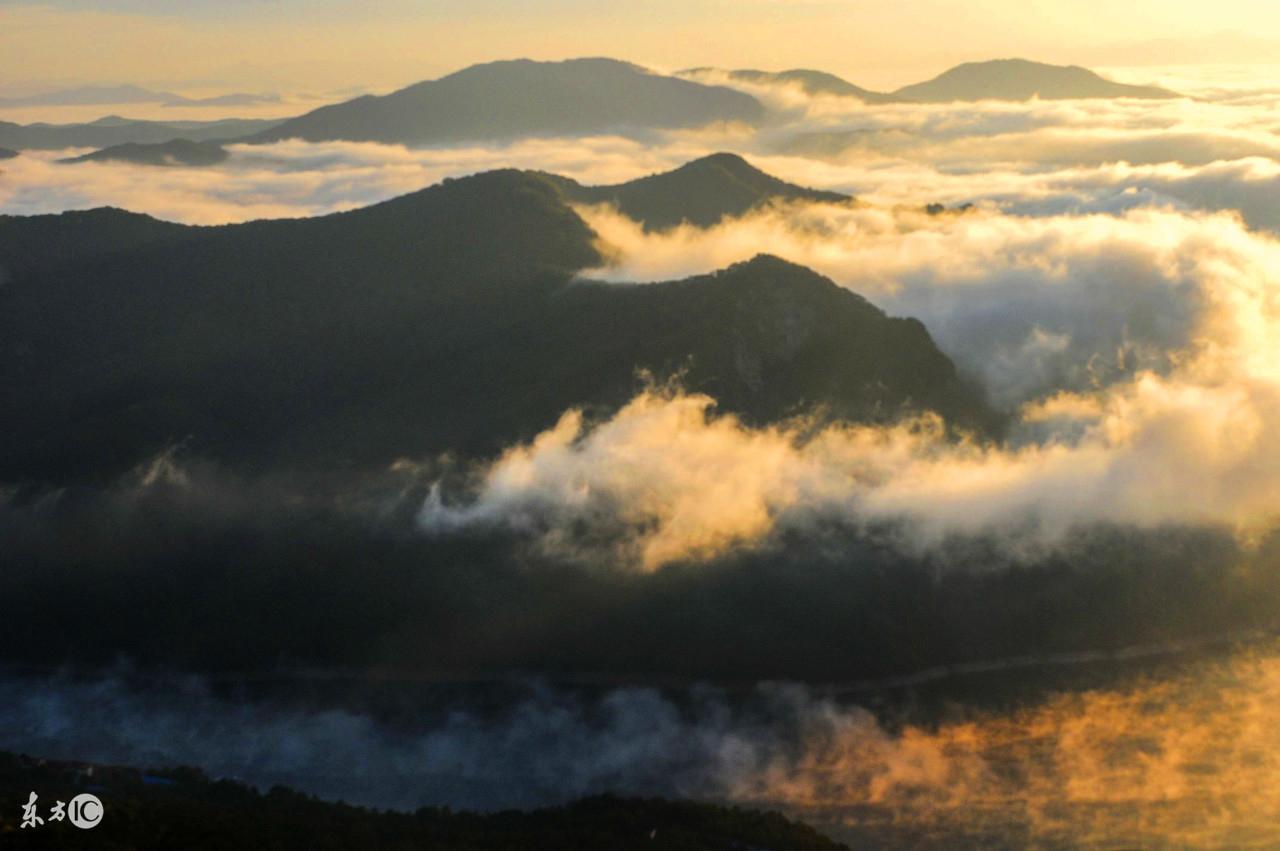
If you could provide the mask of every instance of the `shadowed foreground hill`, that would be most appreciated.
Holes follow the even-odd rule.
[[[590,204],[607,203],[615,205],[625,215],[644,224],[646,230],[663,230],[686,222],[701,227],[710,227],[727,217],[739,216],[764,203],[776,200],[795,200],[843,203],[853,201],[849,196],[833,192],[814,190],[788,183],[755,168],[740,156],[728,153],[718,153],[688,163],[675,170],[611,186],[583,186],[570,179],[548,174],[571,201]]]
[[[428,848],[443,851],[560,851],[573,848],[690,851],[839,851],[848,847],[831,841],[809,827],[778,814],[660,799],[588,798],[566,806],[528,812],[506,811],[487,815],[425,807],[414,813],[384,812],[322,801],[279,786],[264,794],[233,781],[211,781],[196,769],[175,769],[148,773],[126,768],[91,766],[43,761],[0,752],[0,841],[12,848],[128,848],[279,849]],[[38,795],[37,807],[43,819],[54,800],[68,801],[81,792],[90,791],[102,799],[105,812],[101,825],[88,832],[61,821],[24,829],[19,827],[23,806],[34,789]]]
[[[65,159],[60,162],[69,164],[91,162],[123,162],[145,165],[168,166],[204,166],[215,165],[226,160],[228,155],[225,149],[213,142],[195,142],[185,139],[175,139],[168,142],[156,144],[127,143],[102,149],[82,156]]]
[[[931,80],[901,88],[891,95],[898,100],[932,103],[956,101],[999,100],[1023,101],[1036,97],[1041,99],[1114,98],[1126,97],[1148,99],[1177,98],[1180,94],[1160,87],[1127,85],[1107,80],[1094,72],[1080,66],[1058,66],[1021,59],[1004,59],[963,64],[949,70]]]
[[[750,421],[772,421],[817,406],[842,419],[886,420],[927,408],[969,427],[986,422],[986,409],[917,321],[889,318],[862,298],[803,268],[768,257],[689,281],[631,286],[580,281],[576,274],[601,262],[589,227],[564,203],[562,184],[535,173],[500,170],[450,182],[367,208],[314,219],[269,221],[219,227],[184,227],[113,209],[0,220],[0,261],[9,283],[0,293],[0,326],[7,355],[0,364],[0,404],[12,414],[0,460],[0,480],[54,480],[118,472],[175,443],[245,469],[382,466],[399,457],[454,451],[487,453],[549,427],[568,406],[614,407],[638,390],[637,371],[683,375],[689,389],[708,392]]]
[[[343,140],[411,144],[427,144],[667,128],[686,128],[727,121],[755,122],[764,112],[757,100],[741,92],[660,75],[631,64],[610,59],[592,58],[550,62],[523,60],[503,61],[472,66],[437,80],[421,82],[384,96],[366,96],[317,109],[255,136],[247,141],[266,142],[295,138],[311,141]]]

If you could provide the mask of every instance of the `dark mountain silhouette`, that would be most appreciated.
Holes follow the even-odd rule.
[[[507,170],[456,180],[364,209],[312,219],[267,221],[220,227],[185,227],[111,209],[47,216],[0,218],[0,261],[8,280],[0,295],[0,333],[7,354],[0,364],[0,402],[10,414],[0,455],[0,480],[64,478],[119,471],[176,442],[244,468],[385,464],[395,458],[443,451],[488,452],[547,427],[570,405],[615,407],[637,391],[637,369],[667,375],[683,371],[688,388],[707,392],[751,421],[770,421],[815,405],[848,420],[884,420],[927,407],[964,426],[990,423],[987,410],[916,320],[888,318],[870,303],[805,269],[767,256],[689,281],[629,286],[579,281],[578,271],[600,264],[592,232],[565,203],[562,185],[544,175]]]
[[[8,148],[0,148],[0,160],[15,158],[19,155],[19,152]]]
[[[737,69],[723,72],[732,80],[746,83],[766,85],[797,85],[808,94],[853,97],[869,104],[877,104],[897,102],[893,95],[865,89],[830,73],[809,69],[793,69],[776,72],[771,72],[752,69]],[[680,75],[696,79],[715,73],[718,69],[704,67],[680,71]]]
[[[214,142],[196,142],[185,139],[176,139],[163,143],[151,144],[129,143],[105,148],[82,156],[65,159],[58,161],[64,163],[104,162],[118,162],[162,166],[205,166],[218,164],[228,159],[228,153],[224,148]]]
[[[654,798],[591,797],[562,806],[522,812],[514,810],[485,814],[429,806],[410,812],[383,811],[322,800],[279,785],[264,793],[236,780],[210,778],[197,768],[146,769],[40,759],[0,751],[0,802],[8,812],[21,813],[33,789],[39,789],[40,809],[57,798],[67,802],[88,788],[107,800],[110,813],[92,833],[97,848],[199,847],[204,849],[277,848],[344,849],[364,847],[433,849],[439,851],[559,851],[570,848],[645,851],[654,848],[694,851],[787,849],[791,851],[849,851],[811,827],[773,812]],[[83,842],[83,834],[67,822],[49,822],[30,832],[5,824],[7,848],[67,847]]]
[[[472,66],[437,80],[418,83],[384,96],[365,96],[312,111],[255,136],[252,141],[265,142],[297,137],[309,141],[342,140],[419,144],[515,138],[525,136],[575,134],[699,126],[718,121],[756,121],[764,110],[753,97],[727,88],[701,85],[687,80],[663,76],[631,64],[610,59],[592,58],[559,62],[505,61]]]
[[[631,218],[643,223],[646,230],[662,230],[686,222],[701,227],[710,227],[726,217],[738,216],[759,205],[772,200],[803,200],[841,203],[853,201],[850,197],[842,194],[805,188],[778,179],[752,166],[739,155],[728,153],[718,153],[691,162],[674,170],[611,186],[584,186],[570,179],[552,175],[546,176],[559,186],[570,201],[589,204],[610,203]]]
[[[902,100],[920,102],[974,101],[987,99],[1020,101],[1038,97],[1042,99],[1110,98],[1125,97],[1151,99],[1180,97],[1177,93],[1160,87],[1127,85],[1108,80],[1085,68],[1077,66],[1058,66],[1019,59],[1004,59],[962,64],[928,81],[907,86],[892,93],[893,97]]]
[[[58,124],[36,123],[25,125],[0,121],[0,145],[15,149],[56,149],[78,147],[102,148],[129,143],[158,144],[182,138],[194,141],[225,141],[259,132],[280,123],[278,119],[228,119],[213,121],[187,121],[159,122],[124,119],[118,116],[108,116],[90,123],[74,124]]]

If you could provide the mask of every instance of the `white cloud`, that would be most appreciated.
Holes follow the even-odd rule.
[[[644,281],[718,266],[765,249],[822,270],[901,312],[923,317],[963,366],[984,378],[1000,402],[1022,404],[1009,444],[998,447],[952,442],[927,422],[884,428],[781,426],[759,429],[707,414],[711,399],[646,392],[605,423],[586,427],[574,412],[529,445],[514,447],[484,470],[473,500],[453,507],[432,501],[422,512],[425,527],[499,524],[523,530],[554,551],[592,550],[579,529],[608,530],[604,540],[625,542],[611,557],[646,569],[767,542],[777,530],[820,522],[862,525],[905,522],[911,547],[941,544],[950,534],[997,534],[1019,545],[1052,546],[1081,526],[1115,522],[1149,529],[1168,524],[1227,526],[1246,536],[1271,527],[1280,495],[1280,461],[1269,438],[1280,424],[1280,241],[1246,230],[1234,217],[1141,210],[1115,216],[1016,218],[992,213],[940,216],[828,205],[777,207],[706,231],[687,227],[651,235],[605,208],[583,211],[623,259],[608,275]]]

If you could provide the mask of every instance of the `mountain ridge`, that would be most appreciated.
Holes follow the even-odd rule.
[[[686,222],[700,228],[712,227],[725,218],[739,216],[767,202],[778,200],[798,200],[833,203],[850,203],[854,199],[841,193],[812,189],[785,182],[762,171],[737,154],[720,152],[691,161],[675,169],[612,185],[584,186],[568,178],[546,174],[572,202],[586,204],[613,204],[625,215],[641,223],[646,231],[665,230]]]
[[[162,122],[126,119],[115,116],[106,116],[92,122],[68,124],[33,123],[24,125],[0,120],[0,146],[16,149],[43,150],[84,147],[103,148],[124,144],[160,144],[183,138],[196,142],[230,141],[279,124],[279,119],[221,119],[207,122],[195,121]]]
[[[1133,97],[1151,99],[1182,97],[1179,93],[1159,87],[1130,85],[1114,82],[1080,65],[1061,66],[1019,58],[1008,58],[970,62],[951,67],[934,78],[905,86],[890,92],[873,91],[856,85],[834,74],[810,69],[793,69],[775,72],[752,69],[727,70],[710,67],[689,68],[676,73],[696,79],[707,79],[722,73],[731,81],[768,85],[798,85],[808,93],[855,97],[870,105],[989,100],[1027,101],[1035,97],[1050,99]]]
[[[436,849],[440,851],[510,851],[514,849],[606,848],[630,851],[652,848],[660,835],[663,847],[692,851],[783,848],[793,851],[850,851],[847,845],[831,840],[810,826],[773,811],[722,806],[690,800],[596,795],[553,806],[487,813],[424,805],[412,813],[325,800],[278,784],[264,792],[240,780],[212,778],[197,767],[145,768],[40,758],[0,751],[0,801],[7,811],[20,812],[32,789],[69,801],[88,787],[109,800],[112,812],[93,833],[105,847],[200,847],[208,849],[254,847],[331,849],[365,847],[375,838],[380,847]],[[57,847],[70,825],[52,823],[42,826]],[[10,826],[6,836],[26,847]]]
[[[154,90],[132,84],[80,86],[15,97],[0,97],[0,108],[8,108],[38,106],[79,106],[158,103],[168,106],[237,106],[279,102],[279,95],[236,92],[213,96],[192,98],[172,92]]]
[[[706,392],[750,422],[770,422],[815,408],[848,420],[893,420],[927,408],[960,427],[982,429],[990,412],[916,320],[889,318],[868,302],[809,270],[777,259],[756,258],[713,275],[637,286],[581,280],[581,271],[603,265],[594,234],[545,175],[508,169],[455,179],[372,206],[311,219],[271,220],[213,227],[186,227],[112,209],[36,217],[0,217],[0,261],[9,277],[0,294],[0,328],[9,357],[0,362],[0,401],[12,412],[11,439],[0,452],[0,481],[113,475],[178,442],[238,469],[385,465],[396,458],[450,451],[486,455],[548,428],[571,406],[615,410],[640,388],[637,374],[682,375],[689,391]]]
[[[312,141],[366,141],[412,145],[451,144],[549,136],[606,133],[642,133],[657,129],[687,129],[720,122],[759,123],[766,113],[765,106],[749,94],[729,85],[707,84],[691,78],[722,73],[738,83],[798,85],[811,93],[855,97],[869,104],[940,102],[997,99],[1020,101],[1032,98],[1181,97],[1178,93],[1157,87],[1121,85],[1079,66],[1059,66],[1019,59],[964,63],[934,78],[887,93],[866,90],[828,72],[802,68],[776,72],[747,69],[692,68],[667,77],[629,62],[597,57],[548,62],[520,59],[472,65],[437,79],[417,82],[383,96],[365,95],[285,119],[226,119],[215,122],[146,122],[108,116],[90,123],[65,125],[0,123],[0,146],[16,149],[103,148],[129,143],[158,144],[184,138],[196,142],[268,143],[290,138]]]
[[[221,145],[213,142],[198,142],[180,138],[163,143],[147,144],[130,142],[108,147],[80,156],[61,159],[59,163],[68,164],[102,162],[125,162],[144,165],[165,166],[206,166],[215,165],[225,161],[229,155]]]
[[[1044,99],[1090,99],[1128,97],[1148,99],[1160,99],[1181,97],[1176,92],[1153,86],[1139,86],[1117,83],[1081,66],[1061,66],[1015,58],[966,63],[956,66],[929,80],[903,87],[893,92],[891,96],[904,101],[927,103],[986,100],[1024,101],[1037,97]]]
[[[296,137],[308,141],[346,140],[423,144],[641,130],[690,128],[717,122],[755,122],[763,115],[763,107],[752,97],[728,88],[709,86],[660,75],[630,63],[604,58],[581,58],[549,63],[522,59],[477,64],[434,80],[420,81],[383,96],[365,95],[348,101],[319,108],[246,139],[257,144]]]

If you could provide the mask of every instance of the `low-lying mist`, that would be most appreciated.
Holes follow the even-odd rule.
[[[59,757],[159,767],[186,764],[266,788],[279,783],[346,802],[407,809],[428,805],[489,809],[548,805],[595,793],[682,796],[785,809],[848,841],[888,848],[947,848],[958,842],[1000,846],[1105,843],[1256,846],[1275,842],[1280,799],[1270,780],[1280,767],[1271,741],[1280,703],[1280,662],[1270,642],[1162,667],[1152,675],[1102,677],[1094,686],[982,706],[951,703],[931,711],[886,707],[874,714],[852,701],[799,685],[767,684],[736,693],[713,688],[567,689],[532,681],[501,686],[502,702],[478,692],[451,699],[429,684],[401,683],[394,712],[300,707],[289,696],[246,701],[243,692],[254,685],[142,676],[126,671],[90,678],[13,676],[0,677],[0,726],[3,746]],[[998,676],[973,684],[992,696],[1005,688]],[[361,693],[379,690],[378,683],[356,684]],[[316,689],[302,680],[285,689]]]
[[[1143,370],[1166,376],[1182,363],[1182,372],[1211,372],[1266,371],[1265,360],[1255,357],[1270,345],[1273,314],[1270,291],[1280,271],[1280,244],[1271,236],[1249,230],[1234,217],[1139,208],[1114,214],[1011,216],[983,210],[930,214],[916,210],[802,204],[772,206],[708,229],[688,226],[653,234],[606,207],[579,207],[613,262],[587,275],[622,282],[662,280],[715,269],[763,250],[816,269],[894,314],[919,318],[960,367],[979,379],[997,404],[1007,408],[1065,391],[1084,392],[1131,382]]]
[[[641,395],[607,421],[589,424],[570,412],[556,428],[492,461],[470,503],[430,502],[421,518],[428,529],[499,526],[533,535],[554,551],[604,523],[635,530],[632,548],[612,556],[648,567],[719,552],[779,531],[830,523],[859,527],[902,523],[910,547],[948,549],[953,535],[993,536],[1017,551],[1060,544],[1083,529],[1108,524],[1151,531],[1167,525],[1207,526],[1234,533],[1246,546],[1273,527],[1280,477],[1269,436],[1280,424],[1279,315],[1276,299],[1280,244],[1228,216],[1143,210],[1112,216],[1012,217],[983,211],[941,214],[812,204],[773,207],[705,229],[686,226],[654,234],[607,208],[580,208],[613,263],[587,274],[623,282],[659,279],[706,271],[762,249],[817,268],[896,313],[922,318],[943,347],[1011,416],[1007,439],[999,445],[955,437],[927,419],[886,427],[819,426],[804,418],[771,428],[751,428],[710,411],[714,400],[656,391]]]
[[[586,496],[575,506],[540,473],[508,496],[517,503],[495,520],[479,517],[495,499],[491,475],[430,465],[366,477],[248,479],[169,458],[140,476],[107,487],[9,493],[0,515],[0,539],[8,564],[0,580],[0,637],[10,662],[88,667],[126,659],[147,668],[235,672],[310,669],[390,670],[462,680],[531,672],[577,679],[750,682],[766,678],[833,682],[909,674],[930,667],[1024,655],[1088,651],[1192,639],[1271,626],[1280,596],[1280,564],[1273,535],[1242,542],[1220,526],[1162,524],[1146,529],[1107,521],[1081,522],[1049,547],[1006,527],[945,533],[946,546],[923,547],[909,517],[847,514],[851,492],[833,491],[828,506],[794,501],[776,510],[753,502],[785,491],[749,491],[727,467],[717,493],[689,474],[694,491],[670,509],[663,490],[674,485],[660,470],[611,490],[590,477],[569,490]],[[672,405],[699,429],[693,436],[651,435],[676,447],[672,467],[703,440],[736,464],[734,441],[751,440],[828,488],[846,485],[845,472],[813,473],[821,464],[790,448],[777,433],[744,436],[732,422],[705,423],[698,401],[675,399],[624,415],[670,417]],[[941,494],[937,501],[963,517],[964,495]],[[440,522],[441,511],[463,512],[462,521]],[[617,473],[607,461],[592,476]]]

